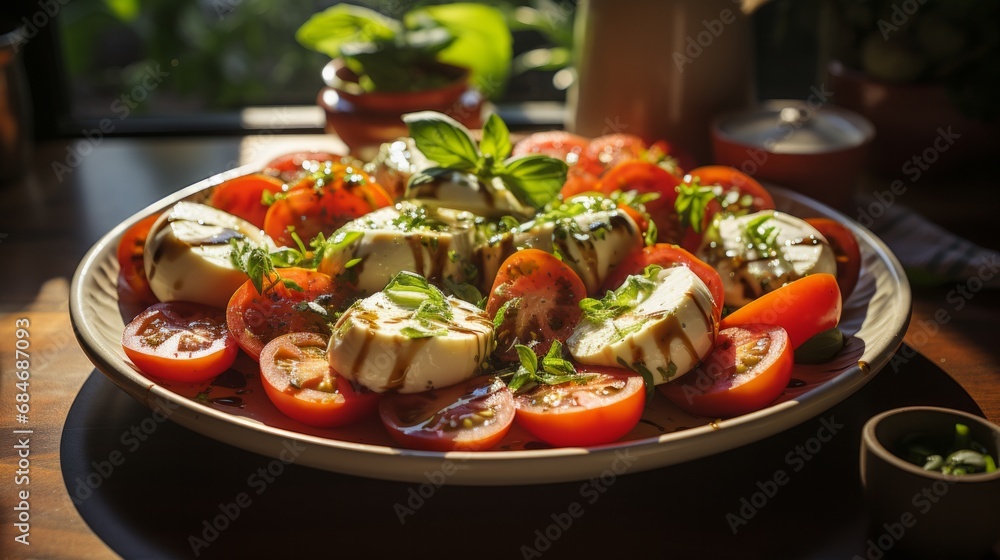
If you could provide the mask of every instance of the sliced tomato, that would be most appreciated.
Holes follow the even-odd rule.
[[[125,231],[117,247],[116,256],[120,268],[119,275],[119,281],[127,286],[138,300],[149,305],[158,301],[151,289],[144,269],[144,248],[146,240],[153,225],[160,215],[155,214],[142,219]]]
[[[615,166],[602,176],[597,185],[597,191],[608,196],[616,191],[635,191],[640,194],[653,193],[659,195],[656,199],[645,203],[645,208],[658,228],[658,240],[662,242],[676,242],[680,240],[681,232],[680,222],[674,207],[677,196],[676,188],[681,182],[680,178],[670,173],[657,164],[641,160],[630,160]]]
[[[836,278],[832,274],[819,273],[809,275],[791,282],[773,291],[767,293],[727,315],[720,323],[720,329],[758,323],[780,326],[786,331],[793,350],[818,333],[837,326],[842,312],[842,298]]]
[[[692,414],[709,417],[731,417],[749,413],[764,408],[776,399],[788,385],[793,367],[793,354],[788,336],[781,327],[771,325],[746,324],[720,330],[713,350],[696,369],[676,380],[656,386],[676,406]]]
[[[208,380],[227,370],[235,361],[239,348],[227,328],[225,314],[222,310],[201,304],[186,302],[169,302],[154,304],[134,318],[126,327],[122,336],[122,345],[126,355],[143,373],[168,380],[193,383]]]
[[[592,366],[577,366],[578,372],[593,376],[584,383],[571,382],[554,385],[539,384],[526,392],[515,394],[516,415],[515,419],[518,424],[541,441],[556,446],[588,446],[605,444],[618,440],[634,428],[640,419],[645,405],[645,392],[642,378],[623,369]]]
[[[321,163],[340,161],[345,155],[322,151],[300,151],[286,154],[273,159],[265,165],[263,173],[277,177],[286,182],[291,182],[310,172],[316,171]]]
[[[659,243],[654,245],[645,247],[630,254],[611,271],[601,287],[601,293],[618,288],[623,284],[628,276],[642,274],[646,267],[653,264],[666,268],[674,266],[685,266],[691,269],[708,287],[713,299],[715,323],[719,322],[723,308],[725,291],[721,278],[715,269],[686,250],[676,245]]]
[[[854,290],[859,279],[861,263],[860,247],[855,236],[848,228],[838,221],[828,218],[808,218],[804,220],[819,231],[828,241],[836,256],[837,268],[837,279],[841,292],[843,300],[847,300],[850,295]]]
[[[582,315],[579,302],[587,296],[585,285],[575,271],[552,254],[536,249],[526,249],[515,252],[502,263],[488,296],[486,312],[489,317],[496,317],[498,311],[506,304],[501,325],[496,331],[497,349],[493,355],[504,361],[514,361],[518,359],[515,345],[521,344],[529,347],[539,356],[545,356],[555,339],[564,342],[571,335]]]
[[[328,336],[309,332],[296,332],[282,335],[268,342],[263,348],[260,355],[260,368],[262,384],[269,399],[283,414],[303,424],[319,427],[338,427],[351,424],[375,412],[382,395],[362,389],[356,389],[350,381],[340,376],[331,368],[327,355]]]
[[[382,187],[361,170],[345,164],[332,163],[325,166],[322,171],[311,174],[289,189],[288,193],[273,202],[265,215],[264,230],[278,245],[295,246],[293,231],[303,243],[307,243],[319,233],[330,234],[348,222],[375,210],[392,204],[392,200]]]
[[[330,276],[314,270],[298,268],[281,268],[276,270],[281,278],[296,283],[303,291],[298,291],[279,282],[260,295],[249,280],[236,290],[229,302],[226,312],[228,326],[241,348],[255,360],[259,358],[264,345],[280,335],[295,332],[310,332],[329,335],[331,316],[333,312],[342,310],[350,299],[350,295],[342,284],[334,282]],[[309,302],[314,302],[325,310],[326,314],[305,308]]]
[[[515,410],[513,396],[503,381],[495,377],[475,377],[463,383],[422,393],[387,394],[379,404],[380,419],[392,438],[404,447],[423,450],[446,451],[460,450],[465,451],[490,449],[498,444],[511,427]]]
[[[262,229],[264,225],[264,219],[269,207],[264,202],[265,193],[276,195],[284,191],[284,183],[280,179],[261,173],[255,173],[233,178],[214,187],[209,204],[218,209],[237,216]]]
[[[572,165],[576,164],[590,143],[590,139],[568,132],[554,130],[534,133],[515,144],[512,153],[512,157],[519,157],[532,154],[542,154],[563,160]]]

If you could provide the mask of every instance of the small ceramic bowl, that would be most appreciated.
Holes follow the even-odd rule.
[[[918,434],[939,436],[947,440],[954,434],[956,423],[968,426],[972,440],[984,446],[995,460],[1000,450],[1000,427],[980,417],[960,411],[933,407],[906,407],[887,411],[871,418],[863,427],[860,460],[861,475],[872,523],[868,545],[882,552],[904,553],[908,557],[941,558],[982,558],[1000,541],[1000,472],[959,475],[948,475],[926,470],[900,457],[905,437]]]

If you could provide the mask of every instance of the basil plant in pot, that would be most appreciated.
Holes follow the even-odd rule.
[[[297,39],[301,45],[332,57],[321,73],[326,85],[320,92],[317,103],[326,111],[328,131],[335,133],[355,152],[404,136],[407,130],[400,116],[414,111],[435,110],[448,115],[469,128],[479,128],[482,124],[483,102],[503,90],[511,62],[511,35],[502,12],[489,6],[471,2],[413,8],[396,19],[367,8],[340,3],[314,15],[298,29]]]

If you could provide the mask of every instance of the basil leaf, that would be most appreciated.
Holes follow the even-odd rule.
[[[484,157],[492,157],[494,162],[501,162],[510,156],[512,150],[512,146],[509,136],[509,131],[506,125],[503,121],[496,113],[492,113],[487,120],[483,128],[483,133],[482,138],[479,144],[479,150]],[[485,171],[493,171],[489,169]]]
[[[477,170],[481,158],[468,130],[454,119],[443,114],[431,111],[423,111],[403,115],[403,121],[408,125],[410,134],[418,150],[431,160],[446,168],[463,171]]]
[[[471,69],[470,82],[483,93],[485,97],[496,98],[502,91],[509,72],[512,53],[512,36],[503,12],[498,8],[477,2],[455,2],[441,5],[426,6],[409,11],[403,18],[405,25],[411,29],[421,27],[423,21],[429,20],[435,25],[445,28],[455,37],[455,41],[438,54],[438,60]]]
[[[568,169],[566,162],[552,157],[538,154],[534,154],[506,161],[496,175],[515,196],[522,203],[540,210],[548,203],[554,199],[566,181]]]
[[[296,40],[304,46],[333,58],[340,57],[343,46],[353,43],[366,43],[392,40],[401,29],[399,22],[385,16],[376,11],[367,8],[345,4],[338,4],[310,17],[296,32]]]

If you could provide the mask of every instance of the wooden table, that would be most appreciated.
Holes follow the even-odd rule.
[[[336,141],[324,136],[291,137],[261,136],[244,138],[108,139],[50,143],[37,147],[30,175],[15,183],[0,186],[0,253],[6,266],[0,298],[0,413],[3,429],[0,528],[2,557],[101,558],[123,556],[235,556],[312,550],[316,544],[351,557],[410,553],[420,557],[441,554],[481,557],[564,557],[572,553],[652,550],[705,557],[741,550],[740,557],[842,557],[845,551],[864,555],[867,544],[857,471],[857,430],[868,415],[897,405],[927,403],[981,411],[990,420],[1000,423],[1000,348],[993,333],[1000,309],[1000,291],[980,291],[959,310],[947,296],[952,287],[915,291],[913,315],[899,367],[885,370],[860,392],[821,417],[756,444],[688,464],[618,478],[605,492],[578,483],[505,489],[442,487],[400,525],[397,505],[406,504],[416,486],[340,476],[293,465],[261,493],[202,548],[189,537],[213,537],[202,523],[230,511],[247,489],[247,476],[270,460],[208,440],[168,422],[93,488],[92,496],[79,486],[90,473],[105,470],[128,430],[150,414],[96,372],[73,337],[66,304],[71,276],[84,252],[111,227],[166,194],[240,162],[259,161],[288,148],[330,147]],[[930,186],[905,200],[980,243],[996,245],[987,231],[995,220],[995,208],[967,203],[975,197],[938,197]],[[830,417],[845,425],[844,433],[799,472],[780,458],[797,443],[807,442]],[[18,321],[30,335],[29,422],[17,424],[14,366]],[[788,487],[732,532],[732,514],[780,469],[793,475]],[[29,547],[16,542],[18,516],[24,516],[20,492],[28,492]],[[984,194],[995,175],[978,175],[978,186]],[[27,448],[29,466],[19,475],[19,452]],[[563,527],[574,503],[584,511]]]

